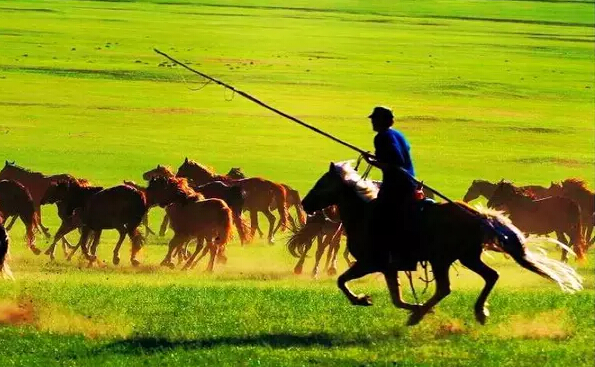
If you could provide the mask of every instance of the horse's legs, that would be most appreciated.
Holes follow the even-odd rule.
[[[93,241],[90,248],[91,252],[91,256],[92,260],[90,260],[89,266],[91,266],[93,261],[97,260],[97,254],[96,256],[97,250],[98,244],[99,244],[102,231],[101,229],[94,231],[93,235],[94,235]]]
[[[212,239],[208,239],[210,240],[207,243],[207,247],[209,250],[210,255],[209,262],[207,267],[207,271],[209,272],[213,272],[214,263],[217,252],[217,247]]]
[[[38,215],[38,224],[39,226],[42,230],[46,238],[51,238],[51,233],[50,233],[48,228],[44,226],[43,227],[42,220],[41,208],[38,204],[35,208],[35,211]]]
[[[14,216],[12,216],[11,221],[5,228],[8,232],[9,231],[15,223],[18,218],[18,216],[16,215]],[[8,218],[6,218],[6,221],[8,221]]]
[[[315,264],[312,273],[312,277],[315,278],[318,276],[319,268],[319,264],[323,254],[329,243],[329,237],[331,237],[327,235],[324,239],[323,241],[319,241],[318,244],[316,253],[315,258]]]
[[[268,242],[270,245],[274,244],[273,232],[276,219],[276,218],[268,209],[263,212],[269,222]]]
[[[194,252],[187,261],[182,270],[186,270],[187,269],[191,266],[199,252],[202,250],[204,242],[204,237],[197,237],[197,244]]]
[[[46,255],[49,255],[52,262],[55,258],[55,249],[57,242],[74,229],[76,228],[71,223],[63,220],[59,228],[54,236],[54,239],[52,243],[45,252]],[[63,248],[65,253],[66,253],[65,248]]]
[[[258,212],[254,210],[250,210],[251,230],[251,238],[253,238],[257,230],[259,234],[262,239],[263,233],[261,230],[258,225]]]
[[[299,260],[294,268],[294,274],[301,274],[303,270],[303,265],[308,252],[311,248],[313,244],[312,240],[310,242],[306,244],[302,253]]]
[[[403,301],[402,296],[400,281],[397,271],[388,271],[384,273],[384,275],[388,289],[390,293],[392,302],[397,308],[401,308],[412,311],[420,308],[420,305],[412,304]]]
[[[166,213],[162,221],[159,234],[161,237],[165,236],[169,222],[169,217],[167,213]]]
[[[443,264],[432,264],[432,267],[436,284],[436,290],[433,296],[424,304],[413,311],[408,320],[407,324],[410,326],[415,325],[420,322],[423,317],[438,303],[451,292],[449,276],[448,272],[450,264],[441,263]]]
[[[295,232],[296,230],[297,232],[297,227],[294,218],[288,212],[288,222],[289,222],[291,226],[291,230]],[[282,224],[282,221],[280,220],[274,230],[272,234],[274,236],[280,228]]]
[[[142,219],[142,223],[146,230],[145,238],[146,236],[147,238],[150,234],[155,235],[155,232],[149,227],[148,218],[148,210],[144,215]]]
[[[202,252],[198,257],[195,262],[191,265],[190,269],[194,269],[202,259],[203,258],[205,257],[208,252],[209,254],[210,249],[207,242],[207,246],[205,246]],[[201,245],[202,247],[202,243],[201,241]]]
[[[559,231],[556,231],[557,240],[565,245],[569,246],[570,248],[571,244],[567,240],[563,232]],[[568,260],[568,251],[564,249],[562,249],[562,253],[561,260],[563,262],[567,262]]]
[[[481,259],[481,253],[459,259],[461,263],[470,270],[480,275],[485,280],[485,285],[478,298],[474,307],[476,320],[483,325],[489,315],[489,311],[485,306],[486,301],[489,294],[493,288],[499,277],[498,272],[486,265]]]
[[[246,238],[245,229],[242,221],[241,214],[242,213],[239,214],[233,213],[233,221],[236,228],[238,232],[240,239],[241,244],[243,247],[246,241],[247,243]]]
[[[175,233],[173,238],[170,240],[169,245],[168,251],[164,259],[161,263],[161,265],[166,266],[172,268],[175,266],[171,260],[172,255],[173,251],[181,245],[188,240],[187,236],[180,235],[176,233]]]
[[[349,267],[353,266],[354,262],[349,259],[350,251],[349,253],[349,249],[346,245],[343,254],[343,256],[346,262]]]
[[[113,253],[113,263],[114,265],[118,265],[120,263],[120,259],[119,254],[120,248],[126,236],[126,229],[122,227],[117,229],[119,233],[119,238],[114,248]]]
[[[351,303],[353,305],[359,305],[368,306],[372,305],[371,297],[367,295],[362,294],[356,295],[347,287],[346,282],[351,280],[360,278],[377,270],[370,267],[359,262],[355,262],[348,270],[338,277],[337,283],[342,292],[344,293]]]
[[[34,226],[33,221],[29,222],[27,219],[31,220],[31,217],[28,218],[23,215],[20,216],[20,217],[22,221],[25,225],[26,229],[27,244],[28,246],[35,255],[39,255],[41,252],[35,245],[35,241]]]
[[[340,246],[340,242],[342,229],[341,225],[333,235],[329,251],[329,255],[331,258],[331,263],[330,267],[327,272],[331,276],[337,274],[337,257]],[[327,262],[328,264],[328,257]]]

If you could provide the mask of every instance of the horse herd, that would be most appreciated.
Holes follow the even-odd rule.
[[[89,181],[66,174],[48,176],[38,172],[34,172],[7,161],[0,174],[0,267],[4,262],[8,239],[2,223],[7,222],[6,230],[10,229],[18,217],[26,226],[27,245],[36,255],[42,252],[35,246],[35,229],[41,231],[50,239],[49,230],[42,224],[40,206],[56,203],[61,224],[46,252],[53,261],[57,244],[61,241],[64,254],[70,260],[79,247],[90,265],[98,259],[96,253],[102,231],[106,229],[116,229],[120,235],[113,251],[113,263],[117,265],[120,261],[119,250],[127,234],[132,242],[131,263],[136,266],[140,263],[136,257],[145,239],[138,229],[142,222],[146,228],[146,235],[154,234],[147,222],[147,211],[157,205],[165,208],[166,213],[159,232],[164,235],[169,226],[174,233],[162,265],[174,267],[173,258],[177,256],[179,262],[185,261],[184,268],[193,268],[205,255],[210,254],[207,270],[212,271],[216,259],[221,262],[226,262],[225,249],[235,225],[241,245],[251,242],[257,231],[260,236],[264,235],[258,224],[258,213],[263,213],[269,223],[266,240],[273,245],[275,232],[289,228],[294,232],[287,244],[290,253],[300,259],[293,271],[301,274],[305,259],[314,239],[318,239],[313,275],[317,276],[320,260],[328,247],[325,269],[331,274],[336,274],[336,264],[343,227],[336,207],[332,206],[307,217],[303,210],[299,193],[287,185],[256,177],[246,177],[239,168],[232,168],[227,175],[216,175],[212,169],[186,158],[175,174],[170,168],[160,165],[142,175],[148,186],[139,185],[132,181],[125,181],[120,185],[108,188],[93,186]],[[488,201],[488,206],[506,211],[517,226],[526,234],[556,234],[558,241],[573,248],[579,257],[583,256],[588,246],[593,243],[594,195],[580,179],[568,179],[547,188],[538,186],[516,187],[505,181],[493,183],[475,179],[463,199],[466,203],[483,195]],[[72,246],[64,236],[76,228],[81,232],[79,242]],[[198,242],[192,255],[186,248],[193,238]],[[244,211],[249,212],[250,224],[242,217]],[[345,260],[351,265],[347,248],[344,253]],[[7,264],[0,268],[5,274],[10,271]],[[295,208],[296,218],[289,214],[290,207]],[[567,260],[567,251],[563,250],[562,260]],[[273,213],[276,209],[279,214],[279,221]]]

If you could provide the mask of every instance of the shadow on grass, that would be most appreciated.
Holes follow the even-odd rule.
[[[376,339],[372,336],[367,335],[344,337],[323,333],[319,333],[304,335],[297,335],[286,333],[280,333],[276,334],[265,334],[249,336],[234,336],[208,337],[203,339],[183,340],[171,340],[166,338],[150,337],[135,337],[128,339],[118,340],[102,346],[97,349],[96,352],[128,354],[135,354],[158,353],[166,350],[180,348],[189,350],[194,349],[205,349],[214,348],[220,346],[265,346],[273,348],[303,347],[320,346],[324,347],[343,346],[368,345]]]

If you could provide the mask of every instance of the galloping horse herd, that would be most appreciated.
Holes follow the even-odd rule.
[[[159,233],[163,236],[169,226],[174,233],[162,265],[174,267],[173,258],[177,256],[184,269],[193,267],[209,253],[208,271],[212,271],[216,259],[221,262],[226,262],[225,249],[235,227],[242,245],[250,242],[257,232],[263,236],[258,223],[258,213],[263,213],[269,222],[267,241],[273,245],[275,232],[289,228],[293,233],[287,245],[290,253],[300,259],[293,272],[301,274],[305,258],[315,238],[319,239],[313,276],[318,275],[321,257],[328,247],[326,267],[331,275],[336,273],[336,260],[342,235],[344,231],[337,207],[333,205],[306,217],[302,207],[299,193],[287,185],[256,177],[247,178],[239,168],[232,168],[227,175],[217,175],[209,168],[186,158],[175,174],[170,168],[160,165],[142,175],[148,186],[139,185],[131,181],[109,188],[94,186],[87,180],[67,174],[47,175],[29,170],[7,161],[0,173],[0,268],[5,276],[11,272],[5,260],[8,247],[7,232],[19,217],[26,226],[27,246],[36,254],[42,253],[35,245],[35,231],[41,231],[50,239],[49,230],[42,223],[40,205],[56,204],[61,223],[45,253],[54,259],[56,245],[61,242],[65,256],[70,260],[79,247],[91,266],[97,259],[96,253],[102,231],[106,229],[116,229],[120,235],[113,252],[113,262],[116,266],[120,261],[119,250],[127,234],[132,242],[131,263],[136,266],[139,262],[136,256],[148,235],[155,233],[147,226],[147,213],[150,208],[159,205],[167,210]],[[594,243],[593,232],[595,195],[582,180],[568,179],[547,188],[539,186],[516,187],[504,180],[494,183],[481,180],[474,180],[463,199],[466,203],[483,195],[488,201],[488,206],[505,211],[520,230],[527,234],[547,235],[553,232],[563,247],[562,260],[567,261],[567,249],[571,247],[580,259],[588,247]],[[80,239],[76,245],[69,243],[65,235],[76,229],[80,230]],[[186,247],[194,238],[198,242],[192,255]],[[242,217],[244,210],[250,213],[250,224]],[[145,225],[147,233],[144,237],[138,229],[141,224]],[[347,248],[343,254],[348,264],[352,265]],[[295,208],[296,219],[288,212],[290,206]],[[279,216],[278,222],[274,214],[275,209]]]

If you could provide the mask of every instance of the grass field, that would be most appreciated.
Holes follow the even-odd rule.
[[[213,167],[218,173],[239,166],[249,175],[284,182],[305,193],[331,162],[356,158],[354,153],[212,84],[202,88],[204,81],[174,66],[152,51],[155,47],[282,110],[365,149],[372,149],[372,135],[367,114],[378,104],[393,106],[398,126],[409,138],[418,177],[451,197],[461,198],[472,179],[510,179],[518,184],[546,184],[569,177],[581,177],[594,187],[595,2],[589,1],[358,1],[354,0],[220,1],[0,1],[0,157],[48,174],[67,172],[107,187],[125,179],[141,181],[141,173],[160,163],[177,167],[186,156]],[[420,326],[405,328],[406,312],[393,309],[381,278],[374,275],[353,283],[357,292],[371,292],[376,306],[354,309],[336,288],[334,278],[325,276],[315,281],[291,273],[294,261],[283,246],[283,235],[272,248],[261,241],[243,249],[235,242],[229,247],[229,263],[209,275],[200,270],[188,272],[158,268],[169,238],[149,238],[140,269],[126,265],[90,269],[59,259],[54,263],[25,251],[21,224],[13,229],[12,265],[17,281],[0,283],[0,319],[19,304],[21,317],[0,326],[0,366],[191,365],[566,366],[591,366],[595,359],[594,254],[583,264],[574,264],[585,279],[585,290],[571,296],[499,255],[487,259],[502,275],[490,299],[491,318],[486,326],[476,325],[471,308],[483,282],[461,266],[451,269],[454,290]],[[54,206],[43,207],[44,223],[55,230],[59,224]],[[117,235],[106,232],[99,251],[107,259]],[[151,227],[157,228],[163,212],[151,211]]]

